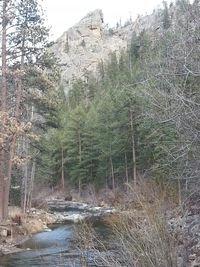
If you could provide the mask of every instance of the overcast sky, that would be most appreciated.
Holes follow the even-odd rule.
[[[48,19],[48,25],[52,27],[51,32],[51,39],[55,39],[59,37],[65,31],[81,20],[87,13],[94,10],[98,8],[103,10],[104,17],[104,22],[109,24],[111,26],[115,26],[117,22],[121,19],[122,23],[131,17],[134,21],[138,14],[142,15],[150,13],[158,6],[162,6],[162,0],[106,0],[43,0],[43,6],[46,11],[46,15]],[[168,2],[172,2],[174,0],[168,0]]]

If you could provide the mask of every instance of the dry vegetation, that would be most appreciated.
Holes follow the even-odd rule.
[[[129,188],[129,193],[126,194],[125,201],[121,206],[123,209],[126,205],[126,210],[122,210],[119,214],[104,218],[104,222],[110,227],[112,234],[107,241],[102,241],[100,236],[88,225],[83,225],[81,229],[81,234],[80,251],[87,251],[87,253],[82,253],[85,266],[87,266],[87,258],[92,256],[93,260],[97,266],[109,266],[118,267],[127,266],[146,267],[173,267],[177,266],[176,251],[176,239],[172,233],[170,232],[166,218],[166,211],[176,199],[173,199],[173,194],[168,192],[173,192],[167,188],[162,188],[153,184],[142,183],[135,191],[130,185]],[[167,198],[172,200],[170,201],[166,201]]]
[[[53,221],[53,217],[45,211],[41,210],[32,209],[29,213],[24,213],[21,208],[12,206],[13,207],[9,207],[9,215],[8,219],[4,224],[0,225],[0,244],[3,242],[8,242],[12,241],[17,238],[24,237],[30,234],[45,230],[47,228],[47,224],[52,223]]]

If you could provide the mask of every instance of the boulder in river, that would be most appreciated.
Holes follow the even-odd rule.
[[[65,201],[72,201],[72,196],[70,195],[65,197]]]

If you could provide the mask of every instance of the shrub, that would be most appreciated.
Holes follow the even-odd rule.
[[[134,190],[130,186],[130,190],[129,194],[133,196],[134,202],[138,202],[139,208],[135,209],[135,204],[130,204],[127,210],[125,210],[114,216],[107,217],[105,221],[107,225],[109,225],[112,234],[108,243],[103,239],[88,225],[83,225],[84,230],[81,231],[81,238],[82,242],[80,247],[82,251],[89,252],[89,258],[93,258],[93,260],[97,266],[107,266],[120,267],[124,266],[149,267],[173,267],[177,266],[176,251],[176,240],[170,232],[168,228],[168,224],[165,217],[165,206],[163,206],[164,201],[157,197],[157,193],[152,191],[151,201],[149,201],[149,194],[144,194],[144,193],[141,187]],[[84,257],[88,258],[88,253],[82,253]]]

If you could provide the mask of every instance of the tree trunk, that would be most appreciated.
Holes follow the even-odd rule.
[[[22,195],[23,197],[22,202],[22,206],[24,213],[26,210],[27,203],[27,199],[28,183],[28,162],[26,162],[24,168],[24,172],[23,183],[22,190],[23,190]]]
[[[181,187],[181,180],[179,176],[177,182],[178,180],[178,197],[179,205],[182,209],[182,200]]]
[[[27,194],[28,195],[27,200],[27,205],[26,209],[28,208],[30,211],[31,207],[32,199],[33,187],[35,176],[35,171],[36,163],[34,158],[33,162],[32,167],[30,180],[29,187]]]
[[[13,136],[10,144],[8,144],[8,159],[5,159],[5,156],[4,158],[5,164],[7,168],[6,173],[5,179],[4,208],[5,218],[7,217],[8,213],[9,193],[10,189],[11,181],[12,170],[15,147],[17,136],[15,133]],[[24,33],[22,47],[21,63],[20,70],[20,76],[16,78],[16,84],[15,82],[16,90],[16,95],[15,99],[16,99],[14,115],[16,119],[18,119],[19,122],[20,109],[20,105],[22,96],[22,73],[24,69],[24,55],[25,35],[25,31]]]
[[[81,183],[81,179],[79,177],[78,182],[78,188],[79,194],[78,192],[79,196],[79,200],[81,196],[81,186],[82,188]]]
[[[78,146],[79,154],[79,162],[81,165],[82,159],[82,150],[81,139],[81,135],[79,130],[78,132],[78,144],[79,148]],[[79,186],[79,199],[81,196],[81,186],[82,188],[81,180],[80,176],[78,180]]]
[[[35,176],[35,168],[36,164],[35,159],[33,159],[32,168],[31,167],[30,181],[29,179],[28,170],[27,173],[27,188],[26,207],[25,209],[27,210],[28,209],[30,210],[31,209],[32,201],[32,195],[34,182]],[[32,104],[30,114],[30,121],[32,122],[34,118],[34,107]],[[29,145],[27,142],[26,152],[26,156],[28,156]],[[28,107],[27,105],[27,109],[28,111]]]
[[[126,180],[126,184],[128,190],[129,179],[128,168],[127,159],[127,155],[125,151],[125,170]]]
[[[31,174],[29,171],[29,162],[31,166],[31,162],[27,161],[25,163],[23,167],[23,177],[22,181],[21,200],[21,208],[22,208],[24,212],[31,207],[32,195],[32,191],[34,179],[35,171],[35,159],[33,159],[32,167],[31,170]],[[24,136],[23,142],[22,147],[23,145],[23,152],[26,158],[28,158],[29,150],[30,146],[26,136]],[[32,122],[34,117],[34,108],[32,105],[30,109],[27,104],[26,107],[28,119],[30,115],[30,121]]]
[[[4,186],[5,186],[4,179],[3,161],[2,154],[2,150],[0,153],[0,161],[1,165],[0,174],[0,222],[4,220],[5,219],[4,216],[4,189],[5,191]]]
[[[63,148],[62,146],[61,153],[61,186],[63,190],[65,186],[64,169],[64,157],[63,152]]]
[[[1,94],[0,111],[2,112],[6,112],[7,100],[6,102],[7,94],[7,18],[7,10],[8,0],[4,0],[3,2],[2,19],[2,36],[1,43],[2,49],[1,53],[2,59],[1,65],[2,69],[2,75]],[[5,193],[7,184],[6,179],[7,179],[5,175],[5,154],[3,149],[1,149],[0,152],[0,221],[3,221],[7,216],[7,208],[5,209],[7,203],[5,203]],[[2,134],[4,134],[3,129],[0,129],[1,132],[2,130]]]
[[[112,188],[114,192],[115,190],[115,182],[114,169],[113,164],[112,157],[110,157],[110,164],[111,170],[112,184]]]
[[[3,194],[4,196],[3,191],[3,184],[1,181],[0,186],[0,222],[3,221],[4,217],[3,218],[4,211],[3,210],[4,206],[2,200],[3,202]]]
[[[1,111],[5,112],[6,111],[6,107],[7,101],[6,102],[7,94],[7,10],[8,0],[4,0],[3,2],[3,6],[2,23],[2,61],[2,82],[1,91],[2,89],[1,96]]]
[[[133,112],[134,111],[130,110],[130,118],[131,134],[132,150],[132,173],[134,184],[135,187],[137,183],[137,177],[136,162],[135,144],[134,132],[133,121]]]
[[[14,155],[14,145],[13,141],[12,141],[9,148],[8,147],[9,151],[5,153],[4,154],[4,162],[6,170],[5,169],[4,184],[4,218],[7,218],[8,214],[9,196],[11,180],[12,167],[12,163]]]

